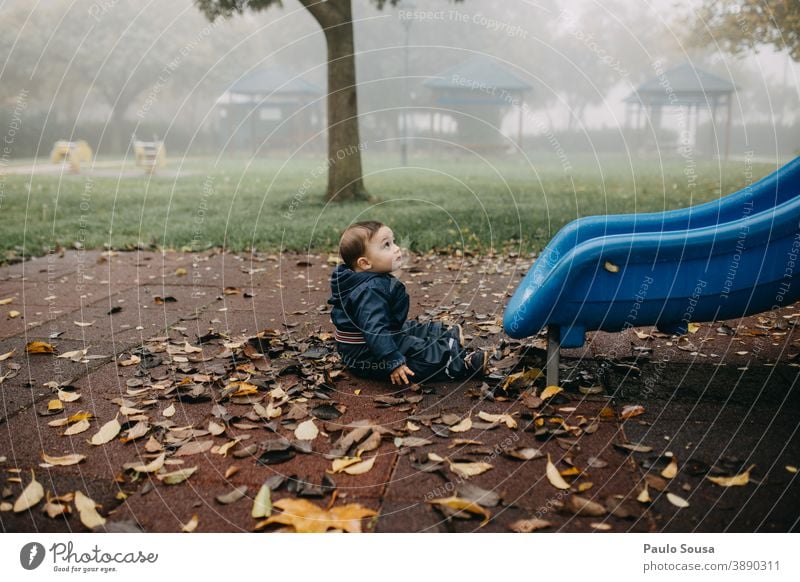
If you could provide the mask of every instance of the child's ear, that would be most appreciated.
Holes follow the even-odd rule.
[[[364,270],[368,270],[371,268],[371,264],[369,260],[365,257],[359,257],[356,262],[356,265],[359,269]]]

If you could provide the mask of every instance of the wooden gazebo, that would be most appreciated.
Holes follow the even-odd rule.
[[[656,128],[661,127],[663,108],[685,108],[687,124],[693,124],[695,135],[699,120],[699,110],[704,109],[709,110],[709,119],[716,127],[718,110],[724,108],[726,112],[725,129],[725,148],[724,157],[728,158],[730,147],[732,96],[737,87],[730,81],[696,67],[687,62],[675,67],[664,71],[641,85],[626,100],[626,126],[630,128],[641,129],[649,125]]]
[[[283,148],[302,143],[324,126],[324,107],[319,97],[324,93],[318,86],[304,79],[296,72],[283,65],[253,71],[234,82],[217,100],[219,127],[225,138],[230,139],[232,148],[256,150],[272,132],[265,148]],[[293,115],[305,106],[305,111]]]
[[[432,91],[433,111],[430,116],[430,131],[433,136],[442,128],[442,119],[447,116],[456,122],[458,140],[461,144],[480,149],[496,149],[504,143],[498,132],[487,131],[487,125],[499,128],[503,118],[510,108],[516,107],[519,113],[517,143],[522,148],[523,107],[525,94],[531,90],[531,85],[513,73],[496,60],[482,56],[475,56],[428,79],[424,85]]]

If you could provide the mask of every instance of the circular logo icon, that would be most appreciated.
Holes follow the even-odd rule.
[[[35,542],[30,542],[23,546],[20,552],[20,562],[23,568],[27,570],[33,570],[40,566],[45,557],[45,549],[42,544]]]

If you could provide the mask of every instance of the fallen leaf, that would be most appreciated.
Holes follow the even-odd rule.
[[[637,497],[637,501],[641,503],[651,503],[652,499],[649,494],[647,485],[646,483],[643,489]]]
[[[73,436],[80,433],[84,432],[90,428],[90,422],[84,419],[68,427],[63,434],[63,436]]]
[[[170,473],[157,474],[156,477],[167,485],[173,485],[181,483],[189,478],[193,474],[196,472],[198,467],[194,467],[181,469]]]
[[[687,327],[687,331],[692,334],[694,334],[699,330],[701,326],[699,324],[692,322],[690,322]]]
[[[319,435],[319,431],[312,418],[299,424],[293,433],[298,440],[305,440],[310,441],[315,439]]]
[[[88,347],[87,349],[69,351],[64,353],[57,356],[56,357],[60,359],[69,359],[75,362],[80,362],[86,355],[88,351]]]
[[[644,407],[640,405],[629,405],[624,407],[620,413],[620,419],[627,419],[643,414],[645,411]]]
[[[596,522],[588,524],[592,527],[592,528],[600,531],[608,531],[612,529],[612,527],[610,524],[602,522]]]
[[[95,320],[94,320],[90,322],[74,321],[73,322],[76,326],[83,327],[87,327],[92,326],[95,322]]]
[[[210,450],[214,443],[213,439],[202,441],[192,441],[181,446],[175,453],[175,457],[188,456],[203,453]]]
[[[635,443],[613,443],[614,447],[621,449],[634,452],[650,452],[653,450],[652,447]]]
[[[260,489],[254,500],[253,507],[251,511],[251,516],[254,518],[265,518],[270,516],[272,512],[271,489],[266,483]]]
[[[660,473],[662,477],[666,479],[670,479],[674,478],[677,474],[678,470],[678,465],[676,459],[673,457],[670,462]]]
[[[606,514],[607,512],[606,508],[601,504],[577,495],[571,495],[565,503],[565,508],[573,514],[577,516],[599,517]]]
[[[12,310],[8,312],[8,317],[13,319],[18,317],[22,314],[18,311],[16,310]]]
[[[40,353],[55,353],[55,347],[48,343],[41,341],[33,341],[26,344],[26,352],[31,354]]]
[[[99,446],[107,443],[116,437],[119,433],[122,427],[115,416],[115,419],[107,422],[101,428],[92,438],[90,442],[93,445]]]
[[[790,465],[786,465],[785,468],[788,472],[793,473],[797,473],[797,467]]]
[[[454,497],[434,499],[427,502],[442,508],[444,507],[453,510],[454,515],[465,512],[483,517],[482,526],[488,522],[491,516],[490,512],[482,507],[477,503],[473,501],[453,496]]]
[[[214,498],[220,503],[226,505],[233,503],[244,497],[246,495],[248,488],[245,484],[235,488],[229,492],[225,494],[219,495]]]
[[[190,520],[186,524],[182,524],[181,528],[183,533],[191,533],[195,531],[199,524],[199,519],[197,514],[194,514]]]
[[[13,512],[19,512],[24,511],[38,504],[44,496],[44,491],[42,485],[36,481],[34,472],[31,470],[31,481],[22,492],[13,505]]]
[[[90,498],[79,491],[76,491],[74,501],[76,507],[79,512],[81,522],[90,530],[103,525],[107,522],[97,511],[95,502]]]
[[[668,492],[666,495],[669,502],[675,506],[681,508],[689,507],[689,503],[684,499],[672,493]]]
[[[551,527],[551,522],[537,518],[533,518],[531,519],[524,519],[516,521],[509,526],[510,529],[518,533],[530,533],[542,529]]]
[[[745,471],[737,475],[730,477],[718,477],[706,476],[706,478],[716,484],[724,487],[739,486],[743,486],[749,484],[751,470],[756,466],[752,465]]]
[[[350,475],[358,475],[363,474],[371,470],[374,464],[377,457],[373,456],[367,460],[361,461],[357,463],[351,464],[344,468],[343,467],[343,472]]]
[[[64,402],[68,403],[77,401],[81,396],[81,394],[77,392],[70,392],[62,390],[59,390],[57,394],[59,399]]]
[[[361,533],[361,520],[366,517],[371,517],[378,514],[374,511],[357,504],[350,504],[333,508],[326,510],[304,499],[285,498],[275,502],[274,506],[284,512],[273,516],[256,524],[255,529],[260,529],[274,523],[292,526],[299,533],[322,533],[330,529],[335,529],[355,533]]]
[[[467,478],[481,474],[493,468],[491,464],[483,462],[473,462],[469,463],[450,463],[449,467],[451,471],[463,478]]]
[[[166,418],[170,418],[174,415],[176,411],[174,404],[174,403],[169,406],[163,410],[161,414]]]
[[[449,427],[449,430],[456,433],[465,432],[472,428],[472,421],[470,416],[467,416],[459,422],[454,425]]]
[[[85,455],[77,454],[73,454],[57,457],[49,455],[43,452],[41,456],[47,466],[65,466],[74,465],[79,463],[86,458]]]
[[[6,305],[12,302],[14,298],[12,297],[8,297],[10,298],[5,298],[0,300],[0,306],[2,305]]]
[[[145,464],[141,464],[131,467],[134,471],[142,473],[150,473],[158,471],[163,467],[165,460],[167,454],[163,453],[149,463]]]
[[[0,354],[0,361],[3,361],[7,359],[12,356],[15,352],[16,351],[12,349],[12,350],[3,354]]]
[[[617,265],[609,261],[605,261],[604,265],[604,269],[612,273],[618,273],[620,269]]]
[[[542,400],[546,400],[562,392],[564,390],[560,387],[556,386],[548,386],[540,393],[539,398]]]
[[[551,461],[550,455],[548,453],[547,459],[546,474],[548,479],[553,486],[559,489],[565,490],[570,488],[570,486],[563,478],[560,474],[555,466]]]
[[[515,419],[511,415],[505,414],[492,414],[480,411],[478,415],[479,418],[488,422],[492,423],[501,422],[506,424],[509,429],[516,429],[518,425]],[[450,430],[453,430],[452,426]]]

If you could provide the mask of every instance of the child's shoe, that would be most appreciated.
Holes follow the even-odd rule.
[[[490,356],[489,352],[475,351],[465,357],[465,363],[468,374],[471,377],[482,377],[488,375],[489,369],[488,370]]]

